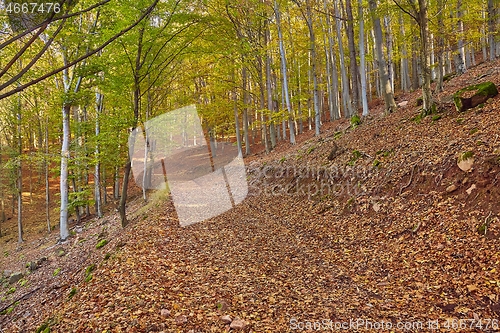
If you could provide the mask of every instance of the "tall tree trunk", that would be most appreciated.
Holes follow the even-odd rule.
[[[344,117],[349,118],[354,114],[354,112],[349,91],[349,82],[347,76],[346,70],[344,50],[343,46],[341,28],[341,21],[340,23],[341,13],[337,5],[338,0],[334,0],[334,10],[336,14],[336,24],[338,44],[340,63],[341,78],[342,90],[342,104],[344,108]]]
[[[30,151],[30,155],[28,160],[29,178],[29,188],[30,200],[30,204],[33,204],[33,172],[32,168],[33,168],[31,156],[31,148]]]
[[[314,34],[314,30],[312,18],[312,13],[310,1],[308,0],[306,2],[306,8],[307,16],[306,20],[309,31],[309,40],[311,51],[311,73],[313,81],[313,92],[314,114],[314,124],[315,134],[318,135],[320,134],[321,126],[321,121],[319,107],[318,84],[318,77],[316,66],[317,59],[316,58],[316,38]]]
[[[327,36],[328,32],[325,26],[323,33],[323,40],[325,56],[326,70],[326,83],[327,87],[328,103],[329,115],[330,121],[333,121],[334,115],[334,95],[332,85],[331,62],[331,61],[328,49]]]
[[[351,77],[351,82],[352,102],[356,110],[359,105],[360,101],[359,95],[358,78],[359,73],[358,68],[355,42],[354,33],[354,21],[353,17],[352,10],[351,0],[345,0],[347,20],[347,28],[348,46],[350,58],[349,65]]]
[[[265,107],[266,97],[264,78],[263,60],[260,55],[256,57],[258,67],[259,83],[259,87],[260,97],[259,101],[261,129],[261,139],[264,144],[265,149],[266,153],[270,152],[269,142],[267,134],[266,116],[264,111]]]
[[[61,151],[60,191],[61,195],[60,216],[60,237],[61,241],[65,241],[69,237],[68,220],[68,165],[70,154],[69,148],[70,134],[70,110],[71,106],[69,103],[65,103],[62,108],[63,139]]]
[[[49,154],[49,140],[48,136],[49,130],[49,121],[47,116],[46,120],[45,129],[45,155],[43,160],[44,164],[45,178],[45,187],[46,215],[46,221],[49,234],[51,232],[50,211],[50,201],[49,166],[48,158]]]
[[[0,237],[2,236],[1,225],[6,221],[5,208],[5,201],[4,180],[3,173],[0,173]],[[2,143],[0,139],[0,168],[2,168]]]
[[[103,164],[101,167],[102,173],[101,181],[102,187],[101,185],[102,191],[102,205],[105,206],[107,205],[107,177],[106,168]]]
[[[76,181],[76,177],[73,172],[71,178],[72,182],[73,192],[75,195],[75,200],[79,200],[80,196],[79,192],[79,188],[77,186]],[[77,224],[80,224],[81,220],[81,206],[77,205],[76,207],[75,205],[75,210],[76,220]]]
[[[430,62],[429,62],[431,69],[431,80],[433,80],[436,78],[435,59],[434,37],[434,36],[435,35],[431,34],[429,36],[430,55]]]
[[[401,54],[402,52],[401,61],[401,89],[405,92],[409,91],[411,85],[409,73],[409,69],[408,50],[406,46],[406,43],[402,43],[401,48]],[[404,24],[402,14],[400,14],[399,22],[400,24],[401,33],[403,40],[406,40],[406,33],[404,28]]]
[[[249,121],[248,116],[248,85],[247,70],[246,65],[243,65],[242,72],[242,80],[243,88],[242,86],[243,96],[243,127],[244,133],[245,151],[245,155],[250,155],[251,153],[249,137],[249,129],[248,125]]]
[[[488,39],[487,24],[488,22],[489,24],[489,17],[487,20],[487,16],[489,9],[489,0],[488,1],[488,9],[482,11],[482,17],[483,21],[487,23],[484,23],[483,24],[481,28],[481,36],[480,40],[482,51],[483,58],[483,62],[485,62],[489,59],[488,54]]]
[[[436,75],[437,73],[436,82],[436,92],[440,92],[443,91],[444,66],[444,61],[443,57],[444,53],[444,38],[442,32],[438,32],[437,39],[437,66]],[[438,14],[437,17],[438,26],[443,26],[443,16],[442,11],[444,10],[443,5],[443,0],[438,0],[437,3]]]
[[[495,17],[497,10],[494,5],[494,0],[488,0],[488,29],[489,53],[489,57],[490,61],[494,60],[496,56],[496,45],[495,36],[497,32],[496,30],[495,23]]]
[[[141,60],[142,56],[143,40],[145,27],[141,27],[139,31],[138,46],[137,52],[135,60],[134,73],[133,98],[133,108],[134,118],[131,130],[132,135],[135,136],[135,130],[138,124],[141,104],[140,72],[142,68],[142,64]],[[118,208],[122,227],[125,227],[128,223],[126,213],[126,205],[128,193],[128,186],[131,170],[131,160],[129,154],[125,168],[122,187],[122,191]],[[130,142],[135,143],[135,137],[132,137]],[[129,151],[134,151],[133,147],[129,147]]]
[[[114,200],[118,200],[120,197],[120,185],[119,174],[119,170],[118,166],[115,166],[114,172],[113,175],[113,198]],[[120,147],[117,149],[120,150]]]
[[[428,21],[427,4],[426,0],[418,0],[419,11],[418,15],[421,41],[421,60],[423,75],[423,84],[422,88],[423,98],[423,112],[427,114],[431,113],[433,104],[432,98],[431,83],[431,67],[429,61],[429,38]]]
[[[94,188],[95,206],[96,214],[98,218],[102,218],[103,214],[102,210],[101,180],[100,175],[101,177],[100,146],[99,142],[100,130],[100,117],[102,112],[103,106],[103,95],[97,91],[96,94],[96,113],[95,130],[95,134],[97,138],[97,143],[95,149],[95,155],[96,161],[94,173]]]
[[[267,48],[270,41],[270,33],[268,21],[267,19],[265,22],[265,37],[266,53],[265,57],[266,77],[267,102],[267,106],[269,110],[270,114],[269,118],[270,118],[269,125],[270,133],[271,149],[274,149],[276,145],[276,130],[274,121],[273,116],[274,111],[273,104],[273,93],[272,84],[271,61],[271,57]]]
[[[458,35],[459,35],[458,44],[458,51],[459,53],[457,59],[456,69],[458,73],[465,73],[466,69],[465,49],[463,37],[464,31],[464,27],[462,19],[463,14],[462,11],[462,0],[458,0],[457,3]]]
[[[288,84],[288,76],[286,55],[284,45],[282,32],[281,25],[281,14],[276,0],[274,0],[274,6],[276,19],[276,23],[278,32],[279,45],[281,61],[281,68],[283,83],[283,91],[287,110],[288,114],[288,120],[290,136],[290,143],[295,144],[295,132],[294,119],[292,107],[290,100],[290,96]],[[285,132],[284,135],[285,138]]]
[[[362,115],[365,116],[369,115],[367,96],[366,67],[365,54],[365,48],[364,25],[364,11],[362,3],[362,0],[358,0],[358,7],[359,29],[359,43],[360,65],[361,91],[362,110]]]
[[[22,121],[22,112],[21,93],[18,94],[17,108],[17,112],[16,116],[17,120],[17,147],[18,151],[17,162],[17,206],[18,214],[17,218],[18,228],[18,243],[23,243],[23,236],[22,213],[23,206],[22,197],[22,189],[23,185],[22,180]]]
[[[233,77],[234,87],[232,93],[234,108],[235,128],[237,142],[238,156],[241,157],[243,156],[242,151],[242,142],[241,138],[239,121],[238,110],[238,98],[236,84],[234,72],[233,73]]]
[[[387,68],[383,54],[382,47],[383,43],[382,36],[382,32],[380,20],[376,15],[377,7],[376,0],[369,0],[370,8],[372,12],[372,17],[374,29],[374,35],[377,57],[378,61],[379,73],[381,79],[382,93],[384,98],[385,104],[386,112],[393,112],[397,109],[392,89],[391,84],[388,78]]]
[[[331,120],[340,118],[339,105],[339,96],[338,79],[338,75],[336,59],[335,54],[333,49],[335,44],[334,40],[332,27],[332,23],[330,19],[330,15],[327,4],[327,0],[324,0],[324,8],[326,15],[326,20],[328,40],[328,50],[330,62],[331,70],[330,68],[331,78],[332,104],[332,108],[330,111],[330,118]]]
[[[387,52],[387,64],[388,78],[390,82],[392,91],[394,91],[394,83],[395,79],[394,68],[394,64],[392,59],[393,55],[393,44],[392,39],[391,26],[389,21],[389,17],[385,16],[384,19],[386,48]]]

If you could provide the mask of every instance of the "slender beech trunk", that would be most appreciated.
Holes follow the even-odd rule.
[[[2,236],[1,227],[2,224],[6,221],[5,208],[5,203],[4,198],[5,194],[4,187],[4,180],[3,173],[0,173],[0,237]],[[2,166],[2,143],[0,140],[0,169]]]
[[[423,75],[423,84],[422,88],[423,100],[423,112],[428,115],[432,110],[433,103],[432,99],[431,82],[431,66],[429,60],[429,36],[428,23],[427,0],[418,0],[419,11],[417,17],[419,21],[420,34],[421,40],[421,50],[420,50]]]
[[[271,145],[271,149],[274,149],[276,145],[276,130],[274,121],[273,116],[274,111],[273,104],[273,90],[272,85],[271,62],[271,57],[267,48],[268,43],[269,45],[270,39],[270,33],[268,21],[267,19],[265,22],[265,40],[266,50],[265,61],[266,79],[267,101],[267,106],[270,112],[269,119],[270,117],[269,124],[270,137]]]
[[[270,152],[269,142],[267,134],[266,116],[264,111],[265,107],[266,97],[265,98],[266,93],[265,91],[263,61],[262,57],[259,54],[256,59],[258,65],[259,85],[260,98],[259,101],[261,128],[261,139],[264,144],[266,153]]]
[[[458,49],[459,55],[458,53],[457,60],[456,69],[458,73],[465,73],[466,69],[465,49],[463,37],[464,31],[464,27],[462,19],[463,14],[462,11],[462,0],[458,0],[457,3],[457,17],[458,33],[459,37],[458,42]]]
[[[496,57],[496,45],[495,36],[497,33],[495,25],[495,16],[497,11],[499,10],[495,8],[495,1],[493,0],[488,0],[488,6],[487,4],[488,12],[488,29],[489,53],[489,57],[490,61],[493,61]]]
[[[69,103],[65,103],[62,108],[63,139],[61,151],[60,192],[61,196],[60,215],[60,237],[61,241],[65,241],[69,237],[68,220],[68,173],[68,165],[70,154],[69,148],[70,134],[70,112],[71,106]]]
[[[431,78],[433,81],[436,77],[435,60],[434,35],[432,34],[431,34],[429,36],[430,55],[430,61],[429,63],[431,67]]]
[[[362,0],[358,0],[358,7],[359,29],[359,43],[360,65],[361,93],[362,108],[363,110],[361,115],[366,116],[369,114],[367,96],[366,68],[365,53],[365,48],[364,25],[364,15],[363,10]]]
[[[22,213],[23,209],[22,192],[23,187],[22,176],[22,159],[21,161],[22,153],[22,141],[20,119],[20,115],[19,113],[18,132],[18,144],[19,150],[17,172],[17,208],[18,238],[18,243],[23,243],[23,228],[22,219],[23,215]]]
[[[249,103],[248,98],[248,82],[247,69],[245,64],[242,69],[242,82],[243,88],[242,86],[243,94],[243,129],[244,133],[245,151],[245,155],[250,155],[251,153],[249,137],[249,129],[248,125],[249,121],[248,116],[248,107]],[[244,63],[244,58],[243,61]]]
[[[45,189],[46,213],[46,221],[49,234],[52,228],[51,229],[50,214],[50,194],[49,171],[49,163],[48,159],[49,153],[49,141],[48,137],[49,131],[49,121],[47,116],[45,126],[45,155],[43,161],[44,165],[45,177]]]
[[[444,53],[444,39],[443,34],[440,30],[437,34],[437,42],[436,40],[437,48],[437,53],[436,51],[437,56],[436,85],[435,89],[437,93],[443,91],[444,66],[444,61],[443,57]],[[437,4],[438,12],[437,18],[438,26],[443,26],[443,16],[442,12],[444,8],[443,7],[443,0],[437,0]]]
[[[114,200],[118,200],[120,197],[120,186],[119,173],[119,169],[117,165],[114,170],[113,177],[113,198]],[[120,146],[118,146],[118,151],[120,151]]]
[[[385,103],[386,112],[392,112],[396,111],[397,107],[395,102],[391,84],[388,78],[387,68],[383,54],[382,47],[383,43],[382,36],[382,32],[380,20],[376,15],[377,5],[375,0],[369,0],[374,29],[374,36],[377,56],[378,62],[379,74],[381,79],[382,93]]]
[[[337,33],[340,64],[342,91],[342,104],[344,108],[344,117],[349,118],[354,114],[352,103],[349,91],[349,82],[347,76],[346,70],[344,50],[343,46],[341,28],[341,23],[340,19],[341,17],[341,13],[337,5],[338,0],[334,0],[334,10],[336,14],[336,25]]]
[[[484,23],[481,28],[481,36],[480,40],[482,51],[483,58],[483,62],[487,61],[488,57],[488,38],[487,25],[488,24]],[[489,23],[489,19],[487,20],[487,14],[489,10],[482,10],[482,17],[483,21]],[[488,9],[489,9],[489,0],[488,1]]]
[[[139,31],[138,47],[135,60],[133,94],[133,108],[134,118],[131,130],[132,135],[135,135],[135,130],[139,120],[141,101],[140,72],[142,68],[142,61],[141,63],[143,45],[144,27],[141,27]],[[125,167],[121,195],[118,208],[120,214],[121,224],[124,228],[128,223],[126,212],[126,205],[128,194],[128,187],[131,171],[131,160],[129,155]],[[135,136],[128,142],[135,142]],[[129,151],[134,151],[133,147],[129,147]]]
[[[392,39],[391,26],[390,22],[389,17],[385,16],[384,19],[386,48],[387,50],[387,62],[388,78],[390,82],[391,86],[391,88],[394,92],[394,85],[395,77],[394,64],[392,59],[393,57],[393,43]]]
[[[419,42],[418,41],[418,36],[415,35],[413,38],[412,57],[412,74],[411,78],[412,88],[414,90],[418,89],[420,86],[419,70],[418,55],[418,50],[417,50]]]
[[[328,50],[330,62],[331,69],[330,70],[331,76],[331,80],[332,102],[333,106],[330,112],[330,118],[331,120],[340,118],[339,105],[339,99],[338,76],[337,65],[336,61],[336,57],[333,49],[335,44],[333,35],[332,24],[329,11],[328,12],[327,0],[324,0],[324,7],[326,20],[328,40]]]
[[[324,27],[323,36],[323,40],[325,56],[326,70],[326,80],[328,100],[329,115],[330,121],[333,121],[334,113],[334,96],[332,85],[332,79],[331,68],[330,57],[328,49],[327,36],[327,31],[326,27]]]
[[[238,108],[238,101],[237,86],[236,84],[234,72],[233,73],[233,77],[234,87],[232,93],[234,108],[235,129],[237,142],[238,156],[241,157],[243,156],[242,151],[242,143],[240,129],[239,121]]]
[[[76,177],[73,172],[72,175],[72,183],[73,191],[76,196],[76,200],[80,199],[79,198],[79,188],[77,187],[76,178]],[[80,206],[76,206],[75,209],[76,220],[77,224],[80,224],[81,220],[81,211]]]
[[[352,10],[351,0],[345,0],[346,13],[347,17],[347,28],[348,46],[350,59],[349,64],[351,78],[351,82],[352,102],[356,110],[360,103],[359,92],[358,80],[359,72],[357,62],[357,58],[355,42],[354,33],[354,21],[353,17]]]
[[[102,218],[103,214],[102,210],[101,179],[100,145],[99,143],[100,129],[100,117],[102,113],[103,107],[103,96],[98,90],[96,93],[96,113],[95,130],[95,134],[97,138],[97,143],[95,149],[95,155],[96,161],[94,173],[94,188],[95,206],[96,214],[98,218]]]
[[[312,17],[312,10],[311,5],[309,0],[306,0],[306,21],[308,28],[309,32],[309,36],[311,63],[311,73],[313,84],[313,104],[314,108],[315,130],[315,135],[320,135],[321,122],[320,115],[319,102],[318,89],[317,66],[316,45],[315,36]]]
[[[22,114],[22,110],[21,93],[18,93],[18,97],[15,111],[17,111],[15,115],[17,120],[17,159],[17,177],[16,181],[17,195],[17,209],[18,239],[18,243],[23,243],[23,239],[22,208],[23,210],[22,193],[23,186],[22,177]]]
[[[282,32],[281,25],[281,13],[276,0],[274,2],[274,7],[276,19],[276,23],[278,32],[279,45],[281,61],[281,68],[283,83],[283,89],[284,97],[288,114],[288,120],[290,136],[290,143],[295,144],[295,132],[294,119],[292,107],[290,100],[290,96],[288,84],[288,76],[286,55],[284,45]],[[284,138],[286,134],[284,131]]]
[[[409,74],[409,69],[408,50],[405,42],[403,42],[401,46],[401,54],[402,52],[401,61],[401,89],[405,92],[409,91],[411,84]],[[399,19],[401,35],[404,41],[406,39],[406,34],[402,15],[401,13]]]

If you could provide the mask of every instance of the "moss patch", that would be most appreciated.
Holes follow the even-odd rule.
[[[460,112],[462,112],[468,109],[476,106],[483,103],[487,100],[488,97],[493,97],[497,95],[498,91],[496,85],[490,81],[478,84],[469,86],[458,91],[453,95],[453,100],[457,110]],[[469,98],[463,98],[464,93],[471,91],[475,91],[474,97]],[[480,97],[475,100],[474,102],[475,97]]]
[[[469,159],[473,157],[474,153],[470,151],[466,151],[462,153],[459,157],[459,161],[464,161]]]
[[[96,249],[99,249],[105,246],[108,242],[108,240],[107,239],[103,239],[99,241],[96,245]]]
[[[355,128],[361,124],[361,118],[357,115],[355,115],[350,118],[350,122],[352,127]]]

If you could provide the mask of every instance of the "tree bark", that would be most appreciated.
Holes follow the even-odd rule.
[[[365,51],[364,24],[364,11],[362,3],[362,0],[358,0],[358,6],[359,28],[359,43],[360,65],[361,93],[362,109],[362,115],[365,116],[369,115],[367,96],[366,70]]]
[[[387,63],[388,78],[391,85],[391,88],[393,92],[394,90],[394,80],[395,82],[394,64],[392,59],[393,57],[393,44],[392,39],[391,26],[389,21],[389,17],[385,16],[384,19],[386,48],[387,52]]]
[[[261,139],[264,144],[265,149],[266,153],[270,152],[269,142],[267,132],[267,128],[266,121],[267,121],[264,109],[265,109],[266,99],[265,94],[266,96],[263,70],[263,61],[260,55],[256,58],[258,66],[259,84],[260,97],[259,101],[261,129]]]
[[[354,33],[354,21],[353,17],[352,10],[351,0],[345,0],[347,20],[347,28],[348,46],[350,58],[349,64],[351,79],[352,105],[353,103],[355,110],[359,105],[360,101],[359,94],[358,77],[359,73],[358,67]]]
[[[423,77],[423,84],[422,88],[423,98],[423,112],[428,115],[432,110],[433,103],[432,99],[431,82],[431,67],[429,61],[429,38],[428,21],[427,4],[426,0],[418,0],[419,11],[418,15],[421,41],[421,58]]]
[[[278,33],[279,45],[281,61],[281,68],[283,83],[283,90],[288,116],[288,120],[290,136],[290,143],[295,144],[295,132],[294,119],[292,107],[290,100],[290,94],[288,84],[288,76],[286,54],[284,46],[282,31],[281,26],[281,14],[276,0],[274,2],[276,22]],[[284,132],[284,137],[286,135]]]
[[[375,16],[377,8],[376,0],[369,0],[370,8],[372,12],[372,17],[374,29],[374,35],[377,57],[378,61],[379,73],[381,80],[382,95],[383,95],[385,104],[386,112],[392,112],[396,111],[397,107],[395,102],[391,84],[388,77],[387,67],[383,56],[382,45],[383,45],[381,24],[379,18]]]
[[[49,131],[48,126],[49,128],[49,121],[47,116],[45,127],[45,155],[43,161],[44,161],[45,181],[45,189],[46,211],[46,221],[49,234],[51,232],[50,211],[50,194],[49,171],[49,164],[48,160],[49,152],[49,142],[48,135]]]
[[[3,173],[0,173],[0,237],[2,236],[1,225],[6,221],[5,208],[5,197],[4,184],[4,180]],[[0,140],[0,169],[2,166],[2,144]]]
[[[440,92],[443,91],[444,66],[444,58],[443,60],[444,52],[444,38],[442,32],[437,32],[437,65],[436,76],[437,74],[436,81],[436,92]],[[443,5],[443,0],[437,0],[437,7],[438,13],[437,18],[438,26],[443,26],[443,16],[442,11],[444,10]]]
[[[250,155],[251,153],[249,137],[249,129],[248,125],[249,121],[248,116],[248,90],[247,69],[245,65],[244,65],[242,69],[242,82],[243,88],[242,86],[243,96],[243,129],[244,133],[245,151],[245,155]]]
[[[344,108],[344,117],[349,118],[354,114],[352,103],[349,91],[349,81],[347,77],[343,44],[342,40],[341,25],[340,19],[341,15],[337,3],[338,0],[334,0],[334,10],[336,14],[336,25],[338,44],[340,63],[341,78],[342,90],[342,104]]]
[[[68,175],[68,165],[70,154],[69,148],[70,134],[70,110],[71,106],[68,102],[63,104],[62,111],[63,139],[61,151],[60,190],[61,205],[60,206],[60,240],[64,241],[68,238],[69,234],[68,223]]]
[[[273,104],[273,89],[272,84],[271,61],[271,57],[268,50],[266,49],[265,61],[266,79],[267,101],[267,107],[270,113],[269,118],[270,118],[269,123],[270,137],[271,145],[271,149],[274,149],[276,145],[276,130],[274,121],[273,116],[274,111]],[[270,41],[270,33],[268,21],[267,19],[265,22],[265,42],[266,48]]]
[[[490,61],[493,61],[496,57],[496,45],[495,36],[497,32],[496,33],[495,20],[495,16],[497,11],[495,8],[494,4],[494,0],[488,0],[488,29],[489,53],[489,57]]]
[[[103,214],[102,210],[101,179],[101,173],[100,150],[99,139],[98,139],[95,150],[95,155],[96,161],[94,175],[94,186],[95,206],[96,214],[98,218],[102,218]],[[96,115],[95,130],[95,134],[97,138],[99,137],[100,133],[100,116],[102,112],[103,108],[103,95],[97,91],[96,94]]]
[[[233,80],[235,83],[232,93],[234,108],[235,129],[237,142],[238,156],[241,157],[243,156],[242,151],[242,143],[240,129],[238,111],[238,97],[236,87],[235,76],[233,71]]]
[[[137,46],[137,53],[135,59],[134,69],[133,71],[134,75],[133,98],[133,108],[134,118],[131,130],[132,136],[135,136],[135,132],[138,123],[141,105],[141,99],[140,72],[142,68],[143,62],[141,61],[143,49],[143,40],[145,28],[142,26],[139,31],[139,36]],[[128,193],[128,186],[131,170],[131,160],[129,155],[125,168],[121,195],[118,208],[122,227],[125,227],[128,223],[126,213],[126,205]],[[135,137],[133,137],[129,142],[135,143]],[[129,151],[134,151],[133,147],[129,147]]]
[[[409,73],[409,67],[408,50],[405,43],[402,43],[401,48],[401,54],[402,52],[401,61],[401,89],[405,92],[409,91],[411,85]],[[401,14],[399,19],[401,34],[404,40],[406,39],[406,33],[404,28],[404,24],[402,15]]]
[[[463,39],[464,27],[462,19],[463,14],[462,11],[462,0],[458,0],[457,3],[458,35],[459,35],[458,42],[458,46],[457,44],[459,54],[458,55],[457,60],[456,69],[459,74],[465,73],[467,69],[466,65],[465,52],[464,40]]]
[[[327,0],[324,0],[324,8],[325,12],[328,38],[328,50],[330,62],[331,70],[330,68],[331,78],[332,103],[333,105],[330,111],[330,118],[331,120],[340,118],[339,105],[339,97],[338,78],[338,74],[335,54],[333,50],[334,44],[333,32],[332,27],[332,23],[330,19],[330,14],[327,7]]]

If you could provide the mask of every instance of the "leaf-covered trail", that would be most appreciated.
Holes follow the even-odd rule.
[[[341,321],[358,318],[375,321],[414,322],[438,319],[443,322],[448,318],[498,318],[498,274],[495,270],[500,258],[495,244],[460,228],[447,233],[450,241],[443,240],[440,230],[432,230],[419,234],[406,233],[396,237],[389,232],[391,221],[382,222],[355,214],[341,219],[332,210],[318,215],[313,204],[302,198],[263,201],[261,197],[252,197],[236,209],[208,222],[184,228],[178,227],[170,206],[167,218],[153,214],[133,227],[124,247],[95,271],[93,281],[81,286],[79,292],[59,310],[54,313],[60,322],[52,328],[56,331],[94,332],[99,330],[137,332],[155,331],[176,332],[221,332],[226,328],[220,317],[226,314],[248,321],[247,332],[290,332],[293,318],[301,322],[326,320]],[[170,310],[170,316],[161,317],[161,309]],[[184,314],[188,322],[175,323]]]

